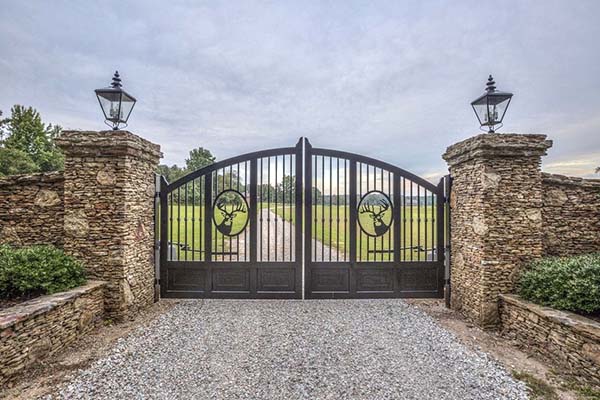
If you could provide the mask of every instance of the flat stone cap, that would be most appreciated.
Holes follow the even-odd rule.
[[[154,161],[158,161],[162,156],[159,145],[155,144],[132,133],[124,130],[110,130],[106,131],[64,131],[55,140],[57,144],[66,154],[78,156],[118,156],[127,155],[140,157]]]
[[[547,149],[552,146],[552,140],[546,140],[547,135],[541,134],[522,134],[508,133],[504,134],[492,133],[484,133],[449,146],[442,157],[451,167],[471,159],[485,157],[489,158],[502,157],[531,157],[535,156],[540,157],[546,154]]]

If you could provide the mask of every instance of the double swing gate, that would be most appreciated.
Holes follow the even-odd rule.
[[[161,177],[159,183],[159,277],[161,297],[196,298],[361,298],[394,297],[443,297],[445,281],[449,279],[445,261],[447,232],[449,180],[446,176],[436,185],[388,163],[351,153],[312,147],[307,139],[300,139],[296,146],[250,153],[212,164],[170,183]]]

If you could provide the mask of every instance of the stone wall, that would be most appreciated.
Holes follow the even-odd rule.
[[[542,255],[542,200],[541,157],[551,145],[544,135],[498,134],[481,134],[449,147],[443,157],[448,162],[452,178],[451,205],[451,222],[452,230],[451,241],[452,255],[451,260],[452,306],[483,327],[494,326],[498,323],[498,294],[512,291],[521,266],[529,261]]]
[[[542,177],[543,189],[543,232],[544,254],[551,256],[562,256],[596,252],[600,252],[600,179],[583,179],[543,173]]]
[[[154,172],[161,156],[160,147],[126,131],[81,132],[77,131],[66,131],[57,139],[57,143],[65,153],[65,215],[64,219],[65,233],[64,249],[68,253],[83,261],[90,277],[108,282],[107,299],[107,312],[112,318],[121,319],[152,303],[154,299],[154,233],[153,204],[155,188]]]
[[[552,362],[565,372],[573,375],[575,379],[600,387],[600,323],[569,312],[555,310],[550,308],[539,306],[524,300],[515,295],[501,295],[501,331],[504,336],[519,341],[528,352],[536,353],[543,358]]]
[[[62,172],[52,172],[27,175],[19,175],[0,178],[0,243],[7,243],[15,245],[51,244],[62,248],[63,242],[63,224],[64,210],[63,195],[64,177]]]
[[[3,384],[15,375],[29,366],[57,352],[74,341],[81,335],[91,330],[102,319],[104,312],[104,298],[105,282],[90,281],[85,285],[67,292],[40,297],[0,311],[0,384]]]

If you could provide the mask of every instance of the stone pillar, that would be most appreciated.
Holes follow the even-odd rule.
[[[64,189],[64,229],[65,235],[64,250],[84,262],[89,278],[103,280],[109,282],[106,292],[106,307],[108,315],[116,319],[122,319],[153,302],[154,290],[154,238],[153,199],[155,190],[154,181],[154,172],[161,156],[160,147],[127,131],[64,131],[56,141],[65,154]]]
[[[448,147],[443,157],[449,165],[452,178],[451,205],[451,261],[452,307],[484,327],[495,326],[498,321],[498,294],[513,292],[520,267],[525,263],[542,255],[542,191],[541,158],[553,144],[543,135],[505,134],[481,134]]]

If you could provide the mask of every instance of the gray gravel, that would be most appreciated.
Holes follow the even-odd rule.
[[[107,356],[76,375],[55,398],[76,399],[391,399],[527,399],[524,385],[512,379],[508,373],[487,355],[469,350],[459,343],[456,337],[441,327],[429,316],[400,300],[313,300],[307,301],[190,300],[182,302],[170,311],[126,338],[120,340]]]

